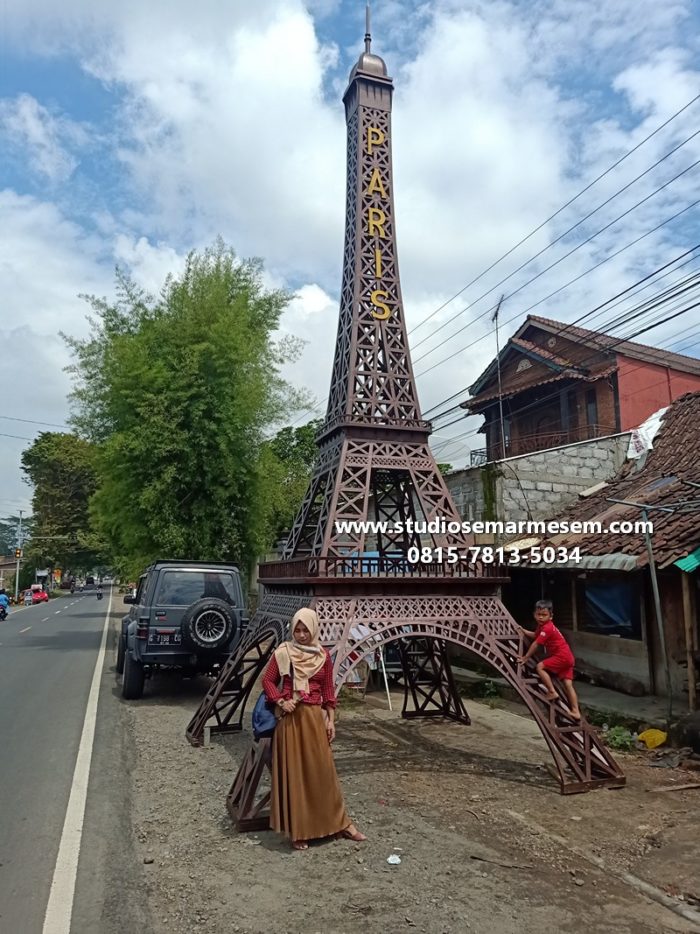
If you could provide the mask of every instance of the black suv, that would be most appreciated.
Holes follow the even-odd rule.
[[[225,564],[162,560],[150,565],[140,577],[135,595],[124,596],[124,604],[131,604],[131,610],[122,620],[117,650],[117,672],[122,675],[122,697],[129,699],[142,697],[145,677],[159,667],[178,667],[191,674],[204,673],[215,674],[234,648],[247,624],[239,570],[235,566]]]

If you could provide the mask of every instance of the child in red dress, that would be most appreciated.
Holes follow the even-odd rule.
[[[518,658],[519,663],[525,663],[536,651],[541,646],[545,648],[546,657],[536,665],[536,670],[547,690],[546,699],[554,699],[558,696],[553,684],[551,674],[555,675],[562,681],[569,703],[571,715],[575,719],[580,719],[578,699],[573,684],[575,659],[569,646],[559,629],[555,625],[552,618],[553,604],[548,600],[540,600],[535,604],[534,615],[537,625],[535,632],[521,628],[522,633],[532,641],[526,653]]]

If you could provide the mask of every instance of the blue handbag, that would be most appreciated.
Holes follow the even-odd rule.
[[[262,738],[272,736],[277,724],[277,719],[274,713],[274,705],[271,705],[263,691],[258,698],[254,707],[252,714],[252,727],[255,740],[257,741]]]
[[[255,742],[264,737],[270,737],[274,732],[278,722],[278,719],[275,714],[275,704],[268,701],[264,690],[258,698],[254,707],[252,714],[252,726]],[[294,684],[293,671],[291,674],[292,688]]]

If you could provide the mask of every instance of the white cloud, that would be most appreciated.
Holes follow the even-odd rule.
[[[164,243],[152,244],[143,236],[136,238],[132,235],[120,233],[114,239],[114,258],[117,264],[129,270],[130,274],[139,285],[152,295],[158,295],[168,274],[177,275],[184,270],[186,257]]]
[[[0,135],[6,148],[21,151],[28,160],[32,170],[52,183],[67,182],[80,161],[68,148],[84,144],[86,140],[85,130],[77,123],[64,116],[54,116],[31,95],[22,93],[13,100],[0,100]]]
[[[333,0],[268,0],[254,4],[201,3],[194,18],[185,0],[152,3],[27,0],[8,14],[8,35],[27,49],[73,56],[87,72],[116,93],[115,148],[128,183],[120,206],[96,218],[93,238],[71,228],[65,240],[87,255],[85,278],[116,260],[127,265],[152,291],[188,250],[222,234],[241,255],[263,255],[272,281],[298,290],[282,326],[309,342],[289,374],[323,399],[330,376],[342,258],[345,136],[342,105],[327,92],[340,51],[362,46],[362,10],[357,10],[357,36],[338,33],[331,45],[320,44],[312,15],[323,16],[324,36],[339,5]],[[618,0],[538,0],[535,4],[446,0],[425,4],[385,0],[375,13],[374,49],[384,51],[395,77],[394,152],[397,228],[407,322],[411,329],[698,91],[687,0]],[[470,383],[494,353],[493,336],[481,315],[502,289],[511,292],[526,280],[523,272],[500,288],[497,281],[680,140],[689,123],[678,121],[587,195],[411,336],[416,359],[465,325],[449,344],[415,364],[419,374],[483,334],[484,340],[419,377],[424,410]],[[505,303],[503,337],[513,330],[525,308],[688,203],[694,184],[691,174]],[[537,310],[570,320],[678,251],[679,237],[662,230]],[[528,268],[531,276],[628,207],[693,158],[691,145]],[[465,310],[444,331],[436,329],[464,306]],[[37,258],[45,245],[35,226]],[[50,295],[51,276],[41,283]],[[92,290],[81,281],[74,291]],[[23,308],[32,309],[30,290]]]

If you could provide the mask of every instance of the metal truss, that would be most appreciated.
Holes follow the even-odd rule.
[[[284,640],[289,621],[297,610],[309,605],[311,599],[307,596],[276,594],[269,597],[251,619],[245,635],[237,648],[227,660],[195,713],[186,730],[186,737],[193,746],[203,745],[205,727],[209,725],[211,734],[240,731],[246,703],[255,684],[262,673],[275,648]]]
[[[318,437],[319,454],[308,490],[289,537],[282,561],[260,565],[266,595],[240,647],[225,665],[187,729],[190,743],[201,743],[205,725],[213,720],[213,731],[240,730],[248,696],[272,650],[282,640],[291,617],[302,606],[312,606],[319,614],[322,641],[334,658],[335,686],[339,688],[362,658],[382,646],[399,640],[405,662],[404,716],[442,715],[466,723],[470,721],[454,684],[446,646],[455,645],[486,661],[517,692],[534,718],[551,753],[562,794],[625,783],[622,772],[586,719],[573,720],[560,687],[554,700],[548,701],[532,661],[523,667],[516,660],[524,649],[522,633],[499,599],[500,570],[468,563],[462,557],[457,564],[409,565],[407,558],[409,547],[454,546],[462,554],[475,541],[461,532],[461,519],[429,447],[430,424],[422,419],[407,339],[398,268],[391,165],[391,79],[357,67],[345,95],[347,130],[347,195],[344,259],[338,331],[326,419]],[[262,810],[254,803],[257,784],[264,771],[263,750],[249,752],[229,796],[229,809],[238,821],[261,818]],[[386,528],[373,534],[359,528],[340,530],[337,523],[374,520],[387,522]],[[456,525],[420,534],[406,530],[408,522],[438,520]]]
[[[431,639],[401,639],[398,644],[403,669],[404,695],[402,717],[408,719],[419,717],[441,717],[469,725],[471,721],[453,678],[451,666],[444,641]]]
[[[239,831],[259,831],[269,829],[269,806],[271,794],[269,788],[260,795],[259,786],[265,771],[270,769],[272,752],[271,748],[272,742],[271,738],[262,738],[250,747],[227,795],[226,802],[227,811]]]

